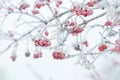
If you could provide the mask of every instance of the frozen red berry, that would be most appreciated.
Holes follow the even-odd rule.
[[[120,53],[120,46],[115,46],[113,50],[115,51],[113,52]]]
[[[30,7],[30,5],[26,3],[22,3],[19,8],[20,10],[24,9],[25,11],[25,9]]]
[[[40,3],[36,3],[35,5],[35,9],[36,8],[40,9],[41,7],[45,5],[46,4]]]
[[[56,7],[58,7],[63,3],[62,0],[57,0],[56,5]]]
[[[38,40],[34,40],[34,42],[35,46],[39,46],[39,41]]]
[[[87,48],[88,46],[88,41],[84,41],[83,43]]]
[[[42,52],[37,52],[39,53],[35,53],[33,56],[34,59],[37,59],[42,57]]]
[[[69,22],[69,26],[75,26],[75,22]]]
[[[113,25],[111,21],[106,21],[105,24],[105,26],[112,26]]]
[[[88,8],[89,7],[93,7],[97,2],[98,1],[94,0],[87,3]]]
[[[81,27],[73,27],[71,31],[71,32],[73,35],[77,35],[83,31],[84,29]]]
[[[98,47],[99,51],[103,51],[107,49],[109,47],[105,44],[103,44]]]
[[[33,15],[39,14],[39,10],[32,10],[32,14],[35,14]]]
[[[52,53],[53,58],[59,60],[66,58],[65,57],[65,53],[61,52],[58,52],[56,51]]]

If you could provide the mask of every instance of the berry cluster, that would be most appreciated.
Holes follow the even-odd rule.
[[[35,8],[36,8],[40,9],[43,5],[44,6],[46,5],[42,3],[35,3]]]
[[[105,44],[103,44],[98,47],[99,51],[104,51],[109,47]]]
[[[114,24],[110,21],[106,21],[105,24],[105,26],[112,26]]]
[[[37,59],[42,57],[42,52],[37,52],[39,53],[35,53],[33,56],[34,59]]]
[[[35,47],[36,46],[47,47],[51,45],[51,42],[50,41],[46,39],[47,40],[39,39],[38,40],[34,40]]]
[[[83,27],[73,27],[71,31],[71,32],[73,35],[77,35],[83,31],[84,30]]]
[[[65,53],[62,52],[58,52],[56,51],[52,53],[53,58],[55,59],[59,59],[60,60],[65,58]]]
[[[86,17],[93,14],[93,10],[89,9],[83,9],[83,8],[79,6],[76,6],[72,7],[70,11],[73,12],[75,12],[77,16],[83,15],[82,16]]]

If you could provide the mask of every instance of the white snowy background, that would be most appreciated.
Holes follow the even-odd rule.
[[[92,70],[88,70],[83,66],[78,65],[80,64],[75,64],[78,58],[78,57],[62,60],[55,60],[53,59],[50,51],[46,50],[41,50],[44,52],[43,57],[44,58],[37,59],[33,59],[32,54],[31,57],[27,58],[24,55],[26,48],[26,40],[23,40],[19,42],[19,45],[17,49],[17,56],[18,56],[15,62],[12,62],[10,58],[11,52],[11,50],[9,50],[0,56],[0,80],[91,80],[90,77],[91,74],[95,74]],[[120,68],[119,64],[120,60],[120,55],[115,53],[109,54],[110,53],[105,53],[105,54],[100,56],[94,63],[95,69],[100,75],[103,79],[104,80],[120,80]],[[13,15],[10,15],[5,21],[2,25],[3,25],[2,27],[3,31],[14,30],[20,33],[26,33],[28,29],[32,29],[28,26],[26,25],[18,28],[14,28],[14,26],[13,26],[18,16],[17,14]],[[95,28],[89,33],[88,38],[90,40],[90,44],[94,44],[98,42],[99,40],[99,34],[97,34],[97,31],[103,30],[100,28]],[[3,40],[1,35],[0,44],[0,50],[1,50],[7,45],[13,41]],[[68,46],[66,47],[65,48],[66,51],[71,52],[70,50],[72,43],[74,43],[74,39],[72,38],[70,38],[68,41]],[[104,22],[106,18],[104,17],[90,23],[90,24],[99,23],[97,24]],[[34,52],[34,47],[32,43],[30,45],[30,51],[33,52]],[[49,16],[49,11],[43,10],[42,14],[43,13]],[[68,0],[64,0],[65,3],[67,3],[66,6],[67,7],[71,6],[70,5]],[[97,15],[103,12],[97,11],[96,11],[94,15]],[[115,67],[113,63],[116,61],[118,62],[118,65],[116,66]],[[32,0],[26,0],[27,2],[32,3]],[[13,4],[15,0],[12,0]],[[114,39],[114,37],[110,38],[113,39]],[[1,19],[0,19],[1,21],[3,20]],[[30,18],[25,18],[28,19]],[[72,39],[72,42],[71,40]]]

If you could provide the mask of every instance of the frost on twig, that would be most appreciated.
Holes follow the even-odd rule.
[[[88,69],[92,69],[96,66],[94,66],[94,62],[102,55],[111,53],[116,54],[120,54],[120,32],[119,30],[120,20],[119,16],[120,12],[120,7],[118,4],[120,1],[118,0],[113,1],[111,0],[84,0],[79,2],[73,0],[69,0],[66,2],[62,0],[34,0],[30,2],[26,0],[27,1],[14,1],[11,0],[7,1],[2,1],[0,4],[0,16],[2,17],[0,20],[0,25],[1,25],[0,29],[0,42],[2,42],[1,40],[7,40],[12,42],[10,43],[6,43],[7,45],[5,48],[0,51],[1,55],[6,53],[9,49],[12,49],[10,58],[14,61],[17,60],[17,53],[17,48],[21,45],[20,43],[24,41],[26,42],[25,55],[27,57],[31,57],[31,56],[35,59],[41,58],[44,57],[43,54],[46,50],[51,51],[52,58],[56,60],[63,60],[75,57],[78,57],[78,61],[75,61],[79,64],[84,66]],[[69,51],[65,51],[65,47],[69,49]],[[6,45],[2,43],[1,43],[1,45]],[[5,23],[9,23],[8,25]],[[95,14],[98,13],[98,15]]]

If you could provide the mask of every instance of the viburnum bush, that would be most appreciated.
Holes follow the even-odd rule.
[[[82,65],[89,69],[93,68],[93,65],[97,58],[98,58],[102,55],[107,54],[120,54],[120,1],[118,0],[65,0],[14,0],[16,1],[10,0],[2,0],[4,1],[0,1],[0,17],[1,15],[0,24],[0,34],[1,46],[5,47],[1,47],[0,52],[1,56],[7,52],[7,51],[11,49],[10,58],[14,61],[19,57],[17,51],[19,46],[27,44],[27,46],[23,49],[26,57],[33,57],[33,59],[43,58],[44,56],[43,55],[46,50],[50,51],[51,57],[55,60],[64,60],[69,58],[78,57],[78,61],[76,61],[77,63]],[[5,43],[1,42],[3,41],[7,41]],[[21,42],[25,42],[22,45]],[[88,58],[92,56],[92,59]],[[9,25],[5,24],[8,23]]]

